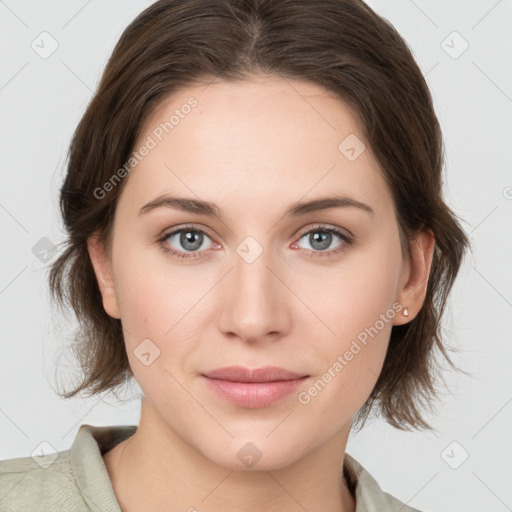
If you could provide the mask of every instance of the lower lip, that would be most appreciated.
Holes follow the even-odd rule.
[[[249,408],[261,408],[269,406],[295,391],[307,377],[291,380],[253,383],[229,381],[204,377],[208,385],[223,398],[236,405]]]

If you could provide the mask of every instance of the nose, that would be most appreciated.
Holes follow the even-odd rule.
[[[226,336],[252,344],[265,341],[274,341],[283,336],[289,331],[291,324],[291,312],[290,308],[293,295],[286,286],[286,278],[282,269],[275,260],[270,257],[269,251],[264,251],[254,261],[246,260],[238,254],[234,255],[232,269],[223,281],[220,291],[221,297],[219,302],[221,310],[218,319],[218,327]]]

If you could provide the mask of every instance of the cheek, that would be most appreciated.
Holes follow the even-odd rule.
[[[395,312],[393,308],[385,308],[387,295],[383,293],[380,301],[375,298],[367,303],[364,311],[357,310],[357,315],[339,314],[337,322],[333,316],[331,323],[336,335],[328,334],[317,338],[323,341],[317,345],[315,359],[323,363],[311,383],[298,397],[298,401],[305,406],[311,417],[321,417],[324,425],[329,426],[329,432],[333,434],[352,419],[356,413],[366,401],[374,388],[382,368],[389,342],[393,319]]]
[[[375,245],[372,249],[345,260],[344,265],[334,271],[316,275],[314,291],[312,293],[310,276],[299,285],[302,292],[309,288],[307,303],[322,322],[316,323],[309,337],[317,340],[315,358],[323,363],[316,381],[303,397],[303,403],[316,402],[321,414],[331,416],[335,424],[353,415],[364,403],[374,387],[383,364],[394,319],[398,313],[393,306],[395,299],[400,270],[400,248],[396,245],[382,243]]]
[[[314,275],[306,271],[296,273],[295,284],[298,296],[302,296],[314,314],[322,321],[325,336],[333,341],[332,346],[339,348],[365,330],[374,325],[386,312],[388,317],[396,313],[392,307],[395,301],[401,268],[401,257],[399,244],[386,242],[386,237],[383,236],[367,249],[348,253],[341,265],[317,269]]]
[[[153,336],[161,339],[191,307],[194,300],[198,300],[202,293],[207,293],[200,277],[180,266],[166,260],[166,254],[158,248],[141,246],[141,241],[131,243],[126,240],[119,242],[118,251],[123,257],[118,256],[115,267],[116,283],[116,292],[123,322],[128,331],[144,336]]]
[[[131,366],[137,380],[150,378],[141,366],[138,356],[142,350],[139,346],[145,347],[144,352],[159,353],[159,357],[155,359],[154,367],[173,371],[181,365],[187,365],[187,356],[197,348],[196,344],[205,323],[205,298],[218,279],[213,269],[210,276],[203,272],[191,272],[190,267],[182,266],[166,262],[165,257],[160,255],[155,256],[154,251],[133,251],[118,261],[115,269],[116,279],[116,290],[124,331],[126,347]]]

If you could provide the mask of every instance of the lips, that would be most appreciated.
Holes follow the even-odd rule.
[[[251,370],[240,366],[231,366],[210,371],[201,375],[209,389],[213,391],[224,400],[239,407],[254,408],[268,407],[294,392],[309,376],[290,371],[283,368],[270,366]]]
[[[308,376],[303,374],[299,374],[279,367],[270,366],[254,369],[249,369],[239,366],[230,366],[213,370],[203,374],[205,376],[211,379],[222,380],[237,382],[257,383],[268,382],[283,381],[299,379]]]

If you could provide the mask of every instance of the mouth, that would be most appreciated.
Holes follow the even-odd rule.
[[[239,366],[231,366],[216,369],[205,373],[201,375],[210,389],[216,392],[220,397],[237,406],[249,408],[260,408],[267,407],[280,400],[294,391],[310,376],[290,371],[283,368],[271,366],[254,369],[249,369]]]

